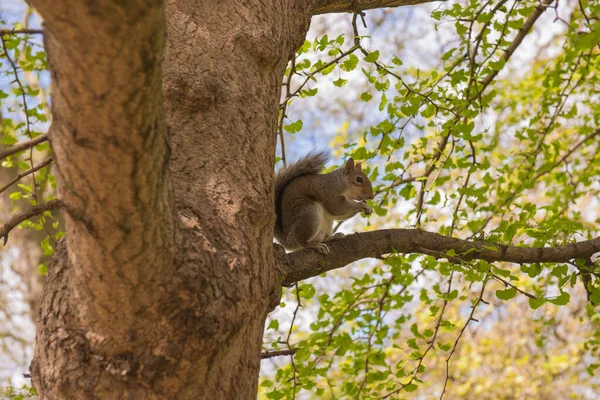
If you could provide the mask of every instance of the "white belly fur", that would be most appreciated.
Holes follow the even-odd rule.
[[[309,241],[314,243],[321,242],[328,238],[332,235],[333,225],[335,217],[327,212],[323,206],[319,202],[318,207],[319,226],[317,231],[314,237]]]

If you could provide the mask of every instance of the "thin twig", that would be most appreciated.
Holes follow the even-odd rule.
[[[43,34],[43,30],[39,29],[0,29],[0,35],[5,35],[24,34]]]
[[[19,174],[12,180],[7,184],[4,187],[0,188],[0,193],[4,192],[4,191],[24,177],[29,175],[48,165],[53,161],[53,157],[48,157],[47,159],[38,165],[33,168]]]
[[[580,147],[586,142],[594,138],[600,134],[600,128],[599,128],[584,138],[579,142],[555,163],[549,168],[539,172],[533,179],[535,181],[544,175],[548,173],[561,164],[570,156]]]
[[[424,352],[419,358],[417,367],[413,370],[413,374],[410,380],[405,384],[401,384],[399,388],[384,395],[381,399],[385,399],[401,391],[405,387],[411,384],[416,378],[424,359],[428,353],[434,346],[448,302],[449,302],[448,297],[451,291],[454,273],[455,269],[452,269],[449,279],[446,293],[440,313],[438,320],[437,320],[433,335],[430,342],[428,346]]]
[[[383,320],[382,316],[384,304],[387,297],[389,293],[391,285],[396,276],[393,273],[388,279],[385,284],[383,293],[376,301],[378,305],[377,309],[377,313],[376,322],[374,327],[369,329],[369,333],[367,341],[367,347],[365,361],[364,373],[364,377],[358,391],[357,396],[359,397],[365,385],[368,376],[369,368],[369,354],[372,348],[372,339],[375,334],[380,328],[381,324]]]
[[[495,279],[501,282],[505,285],[510,287],[514,289],[525,296],[535,300],[539,299],[535,296],[519,288],[508,281],[491,272],[488,272],[490,276],[491,276]]]
[[[302,305],[301,303],[298,283],[296,281],[295,285],[296,301],[297,302],[290,325],[286,339],[286,344],[289,350],[293,349],[292,348],[290,341],[291,336],[294,324],[299,310]],[[296,378],[297,372],[294,360],[294,356],[295,352],[290,354],[290,361],[292,366],[293,372],[293,390],[292,399],[295,399],[296,395],[296,392],[298,384]]]
[[[464,325],[460,331],[454,343],[451,351],[446,360],[446,375],[444,383],[443,390],[440,396],[440,400],[442,400],[444,395],[446,391],[447,384],[449,379],[449,368],[450,360],[452,356],[455,352],[459,341],[461,337],[471,321],[476,321],[473,317],[477,307],[482,300],[485,289],[488,282],[487,277],[483,282],[481,290],[478,298],[472,306],[471,312]]]
[[[266,359],[275,357],[280,356],[294,355],[297,351],[299,349],[295,348],[289,348],[291,349],[276,350],[266,351],[261,353],[261,359]]]
[[[10,56],[5,40],[3,35],[0,35],[0,40],[2,44],[4,54],[9,63],[10,64],[15,76],[15,80],[20,90],[23,103],[23,108],[25,116],[26,128],[26,133],[30,140],[34,139],[31,132],[31,125],[29,117],[29,113],[26,96],[25,89],[19,77],[17,66]],[[38,204],[37,195],[37,186],[35,178],[35,171],[32,175],[33,183],[32,192],[32,196],[36,205]],[[29,159],[28,159],[31,169],[34,169],[33,160],[33,148],[31,146],[29,154]]]
[[[508,61],[514,52],[519,46],[534,24],[537,20],[554,0],[543,0],[535,9],[522,26],[514,40],[502,56],[505,62]],[[499,69],[493,72],[484,79],[482,83],[482,92],[493,81],[500,71]]]
[[[33,147],[48,140],[47,134],[43,134],[33,139],[18,143],[10,148],[0,152],[0,161],[7,157],[16,153]]]

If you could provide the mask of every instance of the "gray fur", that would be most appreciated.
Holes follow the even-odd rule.
[[[281,203],[282,205],[283,192],[287,185],[296,178],[307,175],[316,175],[320,173],[324,166],[330,160],[330,153],[328,150],[311,152],[294,163],[287,166],[279,170],[275,177],[275,211],[276,215],[275,234],[275,238],[281,242],[281,238],[283,233]]]
[[[374,212],[363,200],[373,198],[372,186],[366,175],[362,172],[360,164],[355,165],[354,160],[349,159],[346,165],[326,174],[319,173],[329,158],[329,152],[312,152],[295,163],[283,169],[275,176],[275,206],[276,216],[275,237],[287,250],[295,250],[303,248],[312,248],[324,254],[329,254],[329,246],[324,243],[339,238],[344,235],[332,233],[334,222],[348,219],[360,212],[368,214]]]

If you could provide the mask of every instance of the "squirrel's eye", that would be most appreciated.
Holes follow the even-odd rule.
[[[361,183],[363,183],[363,178],[361,177],[356,177],[356,182]]]

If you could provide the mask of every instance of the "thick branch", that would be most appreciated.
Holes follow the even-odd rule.
[[[394,7],[420,4],[435,1],[433,0],[323,0],[318,2],[313,15],[332,13],[353,12],[388,7]]]
[[[453,259],[459,258],[465,261],[480,259],[490,262],[503,261],[518,263],[557,262],[565,262],[577,258],[587,258],[600,251],[600,238],[554,247],[547,247],[543,248],[506,246],[484,241],[468,241],[419,230],[401,229],[390,229],[354,234],[329,243],[331,254],[325,256],[313,250],[305,250],[287,254],[283,263],[284,278],[282,284],[287,285],[336,269],[363,258],[374,258],[394,252],[405,253],[418,253],[441,256],[450,250],[454,250],[455,256],[447,256]]]
[[[0,227],[0,238],[4,238],[4,244],[6,244],[7,239],[6,239],[9,232],[22,222],[23,222],[33,217],[41,214],[46,211],[62,207],[61,201],[57,200],[53,200],[48,202],[39,204],[28,209],[22,212],[16,214],[11,217],[5,224]]]
[[[10,148],[5,150],[0,153],[0,161],[7,157],[16,153],[30,148],[34,146],[44,142],[48,140],[47,134],[43,134],[33,139],[18,143]]]

